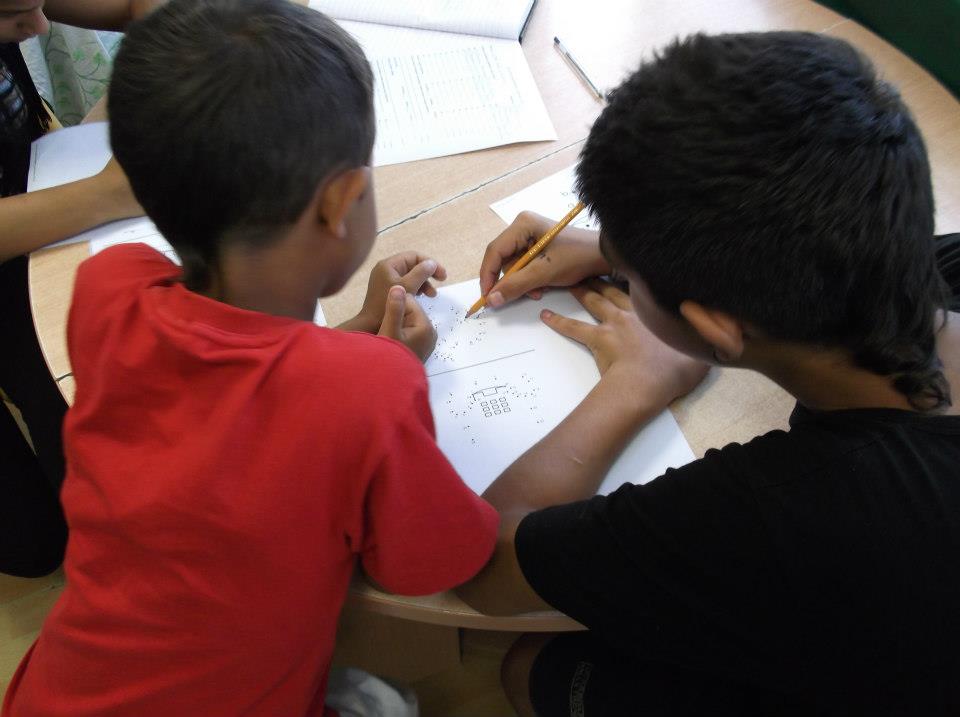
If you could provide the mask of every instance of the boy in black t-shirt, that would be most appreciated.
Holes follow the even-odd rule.
[[[501,613],[557,607],[589,628],[589,633],[520,639],[504,661],[504,685],[519,714],[943,714],[960,709],[960,417],[951,400],[960,383],[960,315],[948,313],[960,294],[958,236],[935,239],[930,175],[922,137],[894,88],[877,79],[868,62],[843,41],[803,32],[690,37],[672,45],[613,92],[581,153],[577,188],[602,225],[600,236],[569,230],[525,270],[498,282],[501,266],[549,224],[525,214],[487,248],[480,280],[494,307],[530,291],[615,272],[629,283],[629,296],[605,282],[572,289],[600,323],[593,327],[544,311],[544,322],[592,349],[603,375],[597,387],[559,427],[509,468],[484,495],[502,513],[501,544],[487,568],[460,593],[481,611]],[[703,368],[692,359],[761,371],[798,398],[789,428],[717,450],[644,486],[625,486],[608,497],[592,497],[614,457],[641,424],[699,381]]]

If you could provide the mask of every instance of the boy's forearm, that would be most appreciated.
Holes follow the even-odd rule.
[[[665,407],[643,401],[643,397],[631,396],[629,377],[621,378],[608,372],[574,411],[543,439],[521,456],[488,488],[483,497],[502,513],[528,512],[592,497],[615,460],[641,427]]]
[[[557,427],[510,466],[485,492],[483,497],[497,509],[501,517],[500,531],[494,555],[482,571],[470,581],[457,588],[457,594],[473,608],[486,614],[505,615],[550,608],[531,587],[524,576],[515,551],[515,534],[518,526],[527,514],[543,508],[587,499],[594,495],[613,462],[643,424],[664,408],[659,405],[647,404],[629,399],[629,382],[611,374],[612,368],[573,412]]]
[[[70,237],[93,227],[121,217],[123,213],[115,205],[110,196],[100,191],[97,176],[40,191],[0,199],[0,262],[41,248],[51,243]]]
[[[355,331],[369,333],[376,333],[379,329],[379,324],[372,321],[365,315],[362,312],[334,327],[343,331]]]
[[[92,29],[109,30],[123,30],[134,18],[134,3],[128,0],[47,0],[44,6],[44,12],[51,21]]]

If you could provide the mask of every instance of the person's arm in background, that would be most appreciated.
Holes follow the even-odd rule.
[[[0,199],[0,262],[27,253],[109,221],[141,215],[143,211],[133,195],[125,175],[115,160],[111,159],[103,171],[89,178],[39,191]]]
[[[132,21],[141,17],[165,2],[165,0],[46,0],[43,13],[52,21],[91,29],[121,31]]]
[[[37,192],[13,196],[0,199],[0,262],[24,254],[106,222],[143,214],[133,195],[126,178],[116,161],[112,159],[103,170],[92,177]],[[81,27],[108,30],[121,30],[130,23],[162,4],[165,0],[47,0],[42,9],[47,19]]]

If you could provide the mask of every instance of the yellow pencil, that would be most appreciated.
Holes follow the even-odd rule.
[[[518,271],[524,267],[542,251],[584,208],[583,202],[578,202],[555,226],[548,231],[514,264],[504,274],[502,279]],[[486,296],[481,296],[470,308],[466,315],[466,319],[486,305]]]

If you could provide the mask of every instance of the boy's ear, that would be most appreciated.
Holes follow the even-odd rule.
[[[370,185],[371,171],[370,167],[362,166],[344,171],[325,182],[319,190],[319,200],[317,208],[319,221],[332,233],[340,238],[344,238],[346,234],[346,218],[354,204],[361,198]]]
[[[680,303],[679,310],[681,314],[699,335],[702,339],[712,346],[714,350],[714,356],[721,362],[737,361],[744,351],[744,341],[745,335],[743,323],[729,314],[719,310],[708,308],[694,301],[687,300]]]

